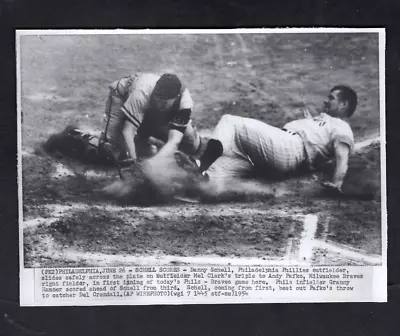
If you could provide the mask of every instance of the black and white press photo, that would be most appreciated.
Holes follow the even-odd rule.
[[[146,304],[145,297],[152,296],[150,303],[176,303],[330,301],[381,301],[386,299],[384,286],[386,274],[385,104],[384,29],[289,29],[164,30],[87,30],[17,31],[17,73],[18,85],[21,287],[21,299],[26,305],[73,304],[95,301],[103,304]],[[91,278],[95,272],[110,275],[106,278]],[[173,278],[169,283],[153,279]]]

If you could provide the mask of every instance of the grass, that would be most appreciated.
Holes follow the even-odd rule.
[[[178,74],[186,84],[192,94],[195,104],[193,117],[198,128],[213,128],[223,113],[232,113],[261,119],[275,125],[281,125],[299,116],[298,108],[305,105],[312,109],[320,107],[324,97],[332,86],[341,83],[351,85],[359,94],[359,106],[352,123],[357,139],[379,130],[378,34],[226,34],[222,35],[147,35],[25,36],[21,37],[22,110],[24,115],[23,136],[23,146],[30,147],[47,137],[52,131],[61,129],[68,123],[80,123],[97,129],[101,129],[104,106],[109,83],[132,72],[145,71],[160,73],[170,71]]]

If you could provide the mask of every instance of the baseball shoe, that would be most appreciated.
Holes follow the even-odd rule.
[[[200,159],[200,173],[202,173],[208,170],[211,165],[223,154],[223,147],[222,143],[218,140],[214,139],[210,139],[204,152]]]

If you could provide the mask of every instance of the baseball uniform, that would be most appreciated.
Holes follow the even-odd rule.
[[[223,155],[209,168],[208,173],[211,179],[227,180],[231,177],[239,177],[250,175],[255,167],[259,171],[285,173],[296,171],[306,164],[311,170],[319,160],[328,160],[334,157],[334,149],[338,142],[345,142],[352,149],[354,145],[353,134],[349,125],[344,121],[337,118],[333,118],[326,114],[322,114],[314,119],[301,119],[286,124],[283,130],[254,119],[228,115],[223,116],[214,130],[212,138],[219,140],[223,146]]]
[[[151,100],[151,95],[160,77],[161,76],[149,73],[137,73],[130,76],[126,77],[114,82],[110,86],[110,92],[107,103],[106,110],[106,124],[103,138],[107,139],[111,144],[114,151],[119,153],[126,150],[126,146],[122,135],[122,131],[125,120],[130,122],[136,127],[136,136],[135,140],[136,146],[141,145],[148,145],[147,141],[148,137],[152,136],[166,142],[168,138],[168,130],[175,129],[182,131],[184,134],[181,144],[180,149],[188,154],[194,154],[198,149],[200,142],[200,137],[193,125],[191,119],[191,111],[193,107],[193,102],[190,93],[183,85],[180,93],[173,106],[167,111],[161,111],[152,107]]]
[[[322,164],[335,158],[335,151],[336,147],[339,143],[343,143],[349,146],[350,154],[354,149],[354,136],[350,125],[345,121],[341,119],[333,117],[325,113],[321,113],[321,114],[311,119],[301,119],[293,121],[285,125],[284,128],[298,133],[302,137],[307,155],[307,161],[309,164],[311,169],[315,169],[320,164]]]

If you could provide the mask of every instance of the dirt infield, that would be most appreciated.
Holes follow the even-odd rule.
[[[120,205],[96,191],[118,178],[116,172],[83,167],[63,160],[56,160],[35,153],[34,149],[53,132],[63,129],[67,124],[74,123],[100,130],[108,83],[133,71],[175,72],[185,81],[195,100],[194,122],[199,129],[211,130],[222,114],[229,113],[257,118],[277,126],[300,116],[299,107],[305,106],[314,111],[321,106],[324,97],[333,84],[350,84],[359,94],[359,105],[351,125],[357,142],[379,137],[378,62],[378,37],[360,34],[244,35],[230,35],[112,36],[24,36],[21,41],[22,110],[24,117],[22,127],[22,157],[24,261],[26,267],[80,266],[152,263],[229,263],[250,260],[254,263],[363,264],[380,264],[381,235],[380,142],[360,148],[351,158],[349,171],[343,190],[354,197],[338,199],[325,195],[316,178],[323,179],[323,174],[278,182],[273,186],[281,192],[273,197],[258,197],[228,200],[221,204],[187,204],[173,199],[166,205],[148,206],[142,204]],[[315,215],[316,227],[307,222],[308,215]],[[373,195],[364,201],[358,196]],[[155,44],[159,53],[150,52]],[[311,252],[303,249],[311,245]]]
[[[91,174],[77,173],[61,163],[50,162],[46,165],[40,162],[46,158],[31,155],[25,159],[32,164],[30,176],[43,176],[39,179],[23,181],[34,191],[24,193],[24,224],[25,258],[27,267],[79,265],[96,265],[100,263],[96,255],[100,254],[104,263],[109,264],[108,257],[121,256],[111,263],[138,264],[141,256],[152,257],[153,263],[160,263],[167,257],[214,257],[228,257],[234,260],[245,258],[279,262],[290,259],[300,262],[305,262],[295,250],[298,245],[305,244],[303,236],[307,229],[304,216],[311,213],[317,217],[318,224],[312,233],[312,239],[335,245],[320,245],[324,248],[312,247],[310,263],[317,264],[325,263],[352,264],[378,263],[381,248],[380,213],[378,168],[379,146],[373,145],[361,155],[355,155],[350,161],[350,169],[354,174],[347,179],[343,190],[360,190],[360,181],[365,180],[364,188],[370,192],[374,190],[376,199],[365,201],[354,199],[332,199],[324,194],[322,189],[312,177],[292,179],[275,185],[282,190],[281,196],[264,198],[260,196],[249,203],[226,202],[221,204],[187,204],[174,200],[163,206],[144,207],[131,205],[123,206],[104,198],[103,194],[92,192],[116,177],[116,172]],[[345,252],[353,248],[358,250],[356,256]],[[124,262],[127,256],[138,257]]]

